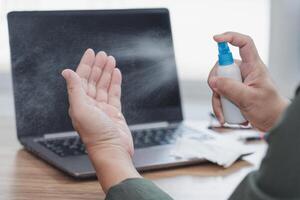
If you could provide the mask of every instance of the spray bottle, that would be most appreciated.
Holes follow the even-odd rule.
[[[217,76],[219,76],[233,79],[237,81],[242,82],[242,79],[240,69],[234,62],[232,54],[228,46],[227,42],[220,42],[219,44],[218,42],[219,59],[218,63]],[[239,124],[245,122],[246,122],[246,120],[237,106],[227,99],[225,97],[221,96],[221,101],[225,122],[226,122],[230,124]]]

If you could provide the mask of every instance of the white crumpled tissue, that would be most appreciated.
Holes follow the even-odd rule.
[[[251,153],[249,149],[242,142],[235,140],[231,138],[221,137],[213,137],[208,139],[204,139],[200,135],[200,137],[196,134],[190,134],[183,136],[177,140],[175,149],[171,154],[176,157],[180,158],[189,159],[203,158],[209,161],[217,164],[226,168],[229,167],[238,159],[243,155]]]

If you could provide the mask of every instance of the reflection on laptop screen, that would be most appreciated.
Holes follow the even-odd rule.
[[[87,48],[92,48],[96,51],[103,50],[116,57],[118,66],[123,74],[122,97],[122,110],[129,124],[135,124],[164,121],[178,121],[182,120],[181,106],[176,69],[168,11],[164,9],[146,10],[68,11],[13,12],[8,15],[13,79],[17,127],[18,135],[36,135],[73,130],[68,114],[68,103],[65,83],[60,73],[65,68],[75,69],[82,55]]]

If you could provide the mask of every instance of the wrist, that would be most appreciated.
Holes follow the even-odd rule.
[[[137,171],[134,166],[131,157],[129,153],[119,148],[104,148],[96,150],[88,148],[89,156],[91,160],[96,171],[97,176],[100,184],[101,184],[102,188],[105,193],[113,186],[118,184],[123,181],[130,178],[140,178],[141,176]]]
[[[270,130],[278,121],[281,117],[285,110],[288,106],[290,103],[290,101],[288,99],[281,96],[280,95],[277,102],[274,106],[274,110],[271,113],[273,117],[271,117],[271,123],[268,124],[270,125],[266,127],[266,131]]]
[[[290,100],[286,98],[282,97],[280,97],[280,102],[278,107],[277,118],[275,122],[275,124],[278,120],[283,114],[286,109],[289,105],[290,104]]]

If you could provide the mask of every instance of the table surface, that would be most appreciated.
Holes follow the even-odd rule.
[[[24,150],[18,142],[16,138],[15,124],[14,120],[0,117],[0,131],[1,135],[0,142],[0,199],[8,199],[12,200],[17,199],[27,200],[40,199],[68,199],[72,200],[81,199],[96,199],[100,200],[106,198],[97,180],[92,180],[78,181],[66,175]],[[267,146],[262,142],[250,144],[256,149],[256,152],[250,156],[245,157],[243,161],[239,161],[227,169],[208,163],[172,169],[147,172],[142,174],[144,177],[152,180],[163,189],[169,193],[174,199],[187,199],[191,200],[196,199],[211,199],[227,199],[234,189],[247,173],[258,167],[265,152]]]

